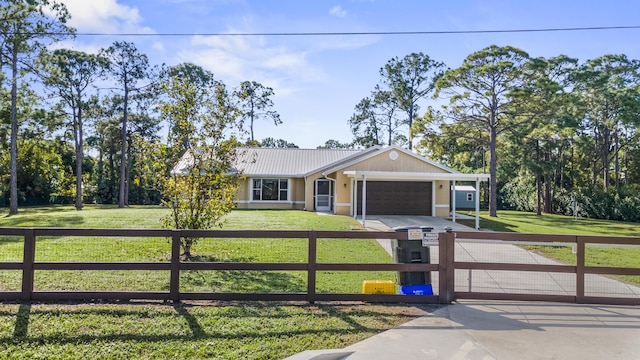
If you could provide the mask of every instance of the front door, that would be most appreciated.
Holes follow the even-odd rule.
[[[326,179],[318,179],[315,183],[315,207],[316,211],[323,212],[327,212],[331,211],[332,194],[331,189],[331,181]]]

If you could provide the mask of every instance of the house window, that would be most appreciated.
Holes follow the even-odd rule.
[[[473,193],[468,193],[465,195],[467,195],[466,197],[468,202],[470,202],[474,201]]]
[[[253,179],[252,184],[252,194],[253,192],[252,200],[257,201],[288,201],[288,179]]]

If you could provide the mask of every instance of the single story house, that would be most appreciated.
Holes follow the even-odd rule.
[[[377,146],[366,149],[308,149],[286,148],[239,148],[236,168],[246,176],[237,193],[237,209],[296,209],[352,216],[366,221],[366,215],[420,215],[446,217],[450,216],[450,188],[457,181],[487,181],[488,174],[464,174],[407,150],[394,146],[384,147]],[[476,200],[476,209],[479,210],[479,204]]]

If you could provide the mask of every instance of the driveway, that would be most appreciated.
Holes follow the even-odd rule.
[[[505,293],[567,295],[574,295],[576,291],[575,274],[536,272],[501,271],[493,270],[456,270],[455,275],[456,291],[471,292]],[[456,241],[455,252],[455,260],[462,262],[499,262],[523,264],[535,264],[556,265],[560,263],[508,242],[501,242],[467,239]],[[454,231],[476,231],[475,229],[441,218],[426,216],[367,216],[365,226],[372,231],[388,231],[395,227],[418,226],[432,226],[435,232],[442,232],[444,227],[451,227]],[[589,274],[585,279],[585,296],[634,297],[640,296],[640,288],[609,277]],[[391,239],[378,239],[378,243],[392,256]],[[430,257],[430,263],[439,263],[437,246],[431,246]],[[438,276],[432,276],[432,284],[435,292],[438,288]],[[568,244],[557,244],[562,247]]]
[[[463,225],[457,222],[455,223],[448,219],[439,217],[425,216],[381,215],[368,215],[365,220],[365,227],[372,230],[381,231],[386,231],[390,228],[412,226],[429,226],[434,228],[433,232],[442,232],[445,227],[450,227],[455,231],[475,231],[475,229],[471,227]],[[457,214],[456,216],[458,219],[465,218],[471,219],[471,217]],[[362,219],[358,220],[362,223]]]

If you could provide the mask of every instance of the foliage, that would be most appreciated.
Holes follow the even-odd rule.
[[[402,146],[407,143],[407,137],[400,132],[401,128],[406,125],[406,121],[399,118],[397,114],[400,110],[398,101],[391,91],[387,90],[383,90],[377,85],[370,97],[364,98],[356,105],[354,114],[349,121],[349,125],[354,136],[353,143],[367,148],[372,146],[383,145],[397,145]]]
[[[270,148],[299,148],[296,144],[287,141],[283,139],[276,139],[269,137],[264,139],[259,143],[260,148],[261,147]]]
[[[162,219],[165,226],[181,229],[206,229],[222,225],[223,218],[234,208],[233,198],[243,175],[234,168],[239,142],[237,138],[239,111],[232,103],[229,95],[223,83],[217,82],[213,89],[197,87],[186,77],[174,76],[164,82],[162,87],[167,96],[161,106],[162,116],[173,120],[174,126],[180,129],[181,138],[176,142],[187,149],[180,162],[163,185],[164,203],[170,210],[170,214]],[[191,257],[191,249],[197,238],[183,238],[182,243],[185,257]]]
[[[355,146],[353,144],[347,143],[342,143],[337,140],[331,139],[324,142],[326,143],[317,147],[319,149],[347,149],[352,148]]]
[[[404,121],[407,126],[409,131],[408,148],[412,150],[413,144],[413,140],[410,130],[413,126],[414,117],[419,109],[418,101],[424,98],[435,89],[436,78],[437,80],[440,76],[445,64],[431,59],[428,55],[421,53],[411,53],[402,58],[395,57],[389,60],[385,66],[381,68],[379,72],[383,79],[383,83],[388,87],[391,96],[382,93],[383,98],[388,100],[379,100],[377,102],[386,103],[387,113],[397,105],[398,108],[406,113],[407,117]],[[389,102],[392,98],[395,102]]]
[[[611,187],[604,189],[600,187],[590,186],[581,188],[575,196],[575,200],[578,206],[580,216],[599,219],[640,222],[640,186],[635,185],[625,186],[619,188]]]
[[[441,95],[449,99],[449,104],[446,108],[445,117],[451,122],[440,126],[445,136],[469,139],[474,143],[484,145],[489,150],[489,211],[492,216],[496,216],[497,204],[497,144],[499,135],[514,128],[522,121],[528,121],[527,117],[523,120],[519,118],[520,114],[516,111],[517,101],[514,91],[523,87],[525,80],[522,67],[529,58],[527,53],[519,49],[507,46],[506,47],[490,46],[468,56],[460,67],[447,70],[436,82],[436,96]]]
[[[100,78],[107,64],[106,60],[100,56],[66,49],[58,49],[45,57],[42,66],[46,74],[44,78],[44,84],[52,90],[52,94],[60,98],[60,108],[66,110],[65,116],[72,132],[75,151],[75,169],[76,179],[75,206],[79,211],[83,206],[83,170],[85,127],[86,115],[92,105],[98,99],[90,93],[94,86],[94,82]]]
[[[6,64],[10,65],[11,80],[10,141],[10,215],[18,214],[17,156],[18,129],[20,120],[18,112],[18,96],[19,80],[23,80],[26,73],[33,72],[34,64],[34,57],[40,54],[49,43],[57,41],[74,31],[65,25],[69,15],[64,5],[55,1],[43,0],[14,0],[10,1],[2,0],[0,4],[0,72]]]
[[[108,59],[108,64],[107,69],[117,84],[121,86],[122,92],[121,142],[120,157],[120,177],[118,203],[121,208],[128,205],[128,156],[128,118],[130,106],[130,96],[136,94],[142,93],[145,89],[149,89],[147,85],[140,84],[143,80],[147,80],[150,76],[150,64],[147,56],[139,52],[134,43],[117,41],[101,52],[101,56]]]
[[[243,81],[238,89],[232,93],[238,100],[238,107],[241,112],[241,118],[244,120],[249,120],[250,136],[250,140],[254,141],[254,121],[260,118],[270,119],[276,126],[282,124],[280,116],[276,111],[272,110],[274,104],[272,99],[275,94],[272,88],[263,86],[263,85],[254,81]]]

